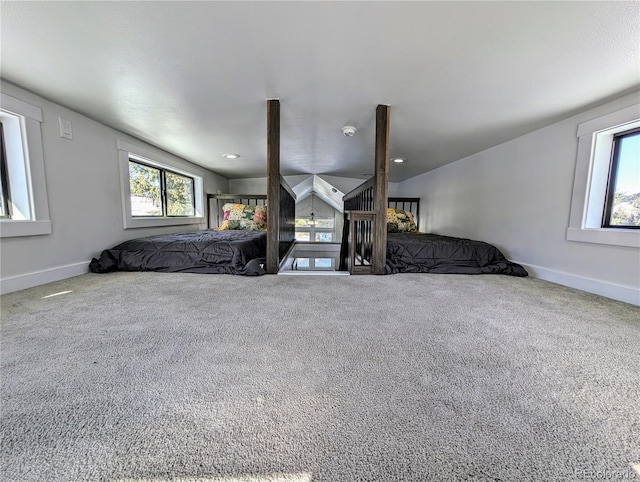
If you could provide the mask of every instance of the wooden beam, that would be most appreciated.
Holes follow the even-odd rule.
[[[390,105],[378,105],[376,112],[376,134],[375,157],[375,188],[374,209],[376,216],[374,234],[373,270],[374,274],[384,274],[386,265],[387,230],[386,221],[386,216],[388,192],[389,148],[390,118]]]
[[[279,236],[280,230],[279,222],[280,218],[280,109],[279,99],[269,99],[267,102],[267,238],[266,271],[269,274],[277,274],[279,267],[279,246],[280,240]]]

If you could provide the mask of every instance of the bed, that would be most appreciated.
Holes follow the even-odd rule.
[[[388,198],[387,219],[386,265],[385,274],[406,273],[480,274],[503,274],[522,277],[527,275],[526,270],[521,266],[508,260],[497,247],[487,242],[420,232],[417,225],[419,206],[419,198]]]
[[[103,251],[98,258],[92,259],[89,267],[92,272],[101,273],[116,271],[149,271],[249,275],[276,274],[295,243],[294,221],[295,217],[295,194],[280,174],[280,105],[278,99],[269,99],[267,105],[267,195],[255,195],[207,194],[208,228],[214,225],[218,228],[180,233],[135,238]],[[216,209],[212,213],[211,200],[216,200]]]
[[[100,258],[94,258],[90,264],[90,271],[97,273],[103,273],[115,271],[137,271],[182,272],[255,276],[265,274],[267,246],[266,217],[266,195],[244,196],[226,195],[209,195],[209,226],[215,218],[217,228],[180,233],[160,235],[131,239],[101,253]],[[214,200],[215,209],[210,208]]]
[[[204,230],[193,232],[170,234],[133,239],[102,252],[99,258],[94,258],[90,264],[90,271],[97,273],[103,273],[115,271],[145,271],[248,275],[265,275],[264,267],[266,250],[266,232],[221,231]]]
[[[379,104],[376,113],[375,175],[344,196],[345,223],[341,248],[340,269],[347,270],[352,274],[440,273],[453,274],[501,274],[524,277],[528,275],[523,267],[508,260],[496,246],[482,241],[419,232],[415,219],[419,219],[419,198],[393,198],[388,197],[389,133],[389,106]]]

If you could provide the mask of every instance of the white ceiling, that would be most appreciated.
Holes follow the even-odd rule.
[[[391,104],[391,157],[406,157],[407,164],[391,166],[390,181],[401,181],[531,131],[590,106],[639,87],[640,83],[640,2],[267,2],[15,2],[1,1],[1,76],[6,80],[231,178],[258,177],[266,174],[266,98],[281,99],[281,168],[285,175],[307,173],[362,177],[373,170],[375,105]],[[354,138],[343,137],[341,127],[347,123],[359,128]],[[228,151],[243,156],[234,162],[220,157]]]

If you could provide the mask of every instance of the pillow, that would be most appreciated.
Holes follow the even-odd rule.
[[[224,215],[223,222],[217,230],[252,230],[267,231],[266,221],[267,215],[266,206],[262,205],[250,205],[227,203],[223,206]]]
[[[389,208],[387,210],[387,232],[391,233],[400,232],[418,232],[412,212],[397,209]]]

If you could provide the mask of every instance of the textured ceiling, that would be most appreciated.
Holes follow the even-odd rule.
[[[266,172],[266,98],[281,99],[281,164],[284,174],[310,173],[357,177],[373,172],[375,105],[391,104],[391,157],[406,157],[405,165],[391,165],[390,180],[399,181],[433,169],[518,136],[640,86],[640,2],[85,2],[1,2],[1,74],[4,79],[231,178],[264,176]],[[354,138],[343,137],[341,127],[347,123],[359,128]],[[232,162],[221,157],[229,151],[243,156]]]

